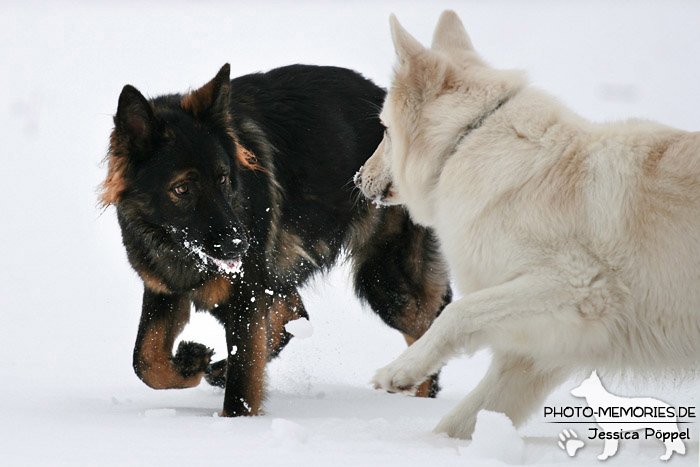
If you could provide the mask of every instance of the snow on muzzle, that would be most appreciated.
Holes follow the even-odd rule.
[[[206,252],[201,244],[196,240],[190,240],[187,229],[179,229],[171,225],[169,229],[188,253],[198,258],[200,270],[204,270],[208,267],[214,266],[220,272],[233,275],[241,273],[242,269],[242,257],[247,250],[248,245],[246,240],[238,238],[232,239],[228,241],[237,247],[240,245],[240,254],[234,258],[220,258],[212,255]],[[220,249],[222,244],[213,244],[214,249]]]

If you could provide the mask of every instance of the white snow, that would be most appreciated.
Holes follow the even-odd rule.
[[[279,442],[283,444],[294,444],[305,443],[308,438],[307,430],[299,424],[289,420],[278,418],[272,420],[270,429],[273,437]]]
[[[171,417],[175,417],[177,413],[176,409],[162,408],[164,409],[150,409],[144,411],[144,416],[148,418]]]
[[[503,444],[504,457],[498,455],[498,440],[515,442],[514,434],[502,418],[480,418],[481,441],[454,440],[431,433],[436,424],[482,377],[490,360],[487,352],[451,361],[442,373],[440,397],[431,401],[374,391],[368,383],[375,370],[397,356],[405,346],[403,339],[354,298],[347,265],[300,290],[314,325],[313,337],[294,340],[268,368],[268,393],[262,417],[230,419],[211,417],[222,409],[223,392],[204,383],[194,389],[161,391],[149,389],[134,375],[131,361],[141,308],[142,284],[126,260],[114,209],[96,209],[96,188],[105,176],[104,157],[119,93],[127,82],[150,96],[183,91],[205,84],[228,61],[235,76],[297,62],[350,67],[387,87],[395,58],[387,21],[391,11],[422,43],[428,43],[441,10],[452,7],[461,15],[476,47],[495,67],[527,69],[535,84],[552,92],[584,116],[600,121],[632,117],[649,118],[688,130],[700,130],[700,3],[689,1],[457,1],[270,2],[39,2],[6,0],[0,13],[0,134],[0,246],[0,464],[10,466],[290,466],[466,466],[505,465],[516,450]],[[603,442],[587,440],[588,425],[549,425],[539,412],[517,434],[523,441],[522,458],[524,465],[597,466]],[[699,405],[698,379],[608,383],[608,389],[616,394],[659,398],[674,405]],[[621,442],[618,454],[604,463],[617,466],[660,465],[661,442]],[[228,354],[221,326],[208,314],[195,314],[182,337],[214,348],[219,356]],[[559,432],[572,427],[586,444],[572,459],[557,445]],[[698,466],[697,423],[684,457],[674,455],[669,465]],[[546,400],[547,405],[581,404],[568,393],[581,379],[567,381]]]
[[[508,417],[501,413],[482,410],[477,416],[477,421],[471,445],[465,448],[460,448],[460,454],[476,459],[495,459],[510,464],[521,464],[524,459],[524,442]]]
[[[313,327],[309,320],[305,318],[298,318],[300,319],[292,320],[285,324],[285,330],[294,336],[301,339],[305,339],[311,337],[313,334]]]

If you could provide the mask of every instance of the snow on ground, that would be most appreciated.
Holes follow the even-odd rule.
[[[430,429],[482,376],[490,359],[486,352],[450,362],[442,376],[443,393],[434,401],[375,392],[368,383],[375,370],[400,353],[404,340],[356,301],[349,288],[347,268],[340,267],[303,290],[314,333],[305,339],[294,339],[268,372],[269,392],[265,417],[221,419],[222,391],[205,386],[181,391],[153,391],[141,383],[131,371],[131,354],[139,316],[141,284],[126,262],[113,209],[101,213],[95,207],[95,189],[106,172],[101,165],[121,86],[129,82],[151,96],[202,85],[228,60],[235,76],[296,62],[347,66],[387,86],[394,57],[387,17],[393,11],[407,28],[426,44],[441,10],[450,7],[461,15],[478,49],[494,66],[526,68],[536,84],[556,94],[584,116],[602,121],[634,116],[652,118],[690,131],[700,129],[700,63],[698,56],[700,5],[696,2],[541,2],[248,2],[74,2],[5,2],[0,15],[0,125],[2,129],[0,201],[0,305],[2,321],[0,328],[0,465],[169,465],[504,465],[509,462],[537,465],[597,465],[602,443],[588,442],[571,460],[556,444],[562,425],[547,424],[540,413],[516,433],[499,415],[481,415],[475,443],[433,435]],[[699,405],[698,380],[680,382],[621,382],[610,387],[619,394],[653,396],[677,405]],[[624,442],[610,465],[658,465],[662,444]],[[195,339],[225,354],[223,333],[208,315],[196,315],[182,338]],[[686,457],[674,456],[671,465],[698,465],[697,431],[694,426]],[[579,404],[567,392],[579,382],[572,380],[554,393],[546,404]]]

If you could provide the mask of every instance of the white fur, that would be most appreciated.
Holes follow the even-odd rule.
[[[362,170],[362,191],[373,199],[391,183],[395,198],[405,204],[414,220],[434,229],[463,298],[449,305],[423,337],[374,377],[375,386],[395,392],[415,387],[455,354],[491,347],[494,361],[479,386],[442,419],[435,431],[470,438],[479,409],[505,412],[517,426],[528,418],[552,389],[577,370],[603,369],[654,372],[695,368],[700,358],[700,134],[684,132],[643,120],[598,125],[580,118],[547,94],[528,86],[522,73],[492,69],[478,57],[457,15],[447,10],[436,28],[432,49],[425,49],[391,17],[392,34],[398,57],[394,80],[381,114],[388,135]],[[465,128],[487,114],[483,124],[462,138]],[[504,104],[490,115],[500,101]]]

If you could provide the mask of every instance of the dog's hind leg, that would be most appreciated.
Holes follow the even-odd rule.
[[[372,207],[369,215],[381,215],[379,222],[372,229],[364,228],[365,235],[350,242],[350,256],[354,264],[354,284],[358,296],[369,304],[385,323],[401,332],[409,347],[422,336],[442,310],[451,300],[451,291],[445,265],[438,251],[437,242],[430,231],[411,222],[406,212],[397,206],[377,211]],[[417,396],[434,397],[439,390],[438,381],[438,367],[430,377],[414,391]]]
[[[133,364],[136,374],[149,386],[156,389],[187,388],[198,385],[210,361],[212,351],[201,344],[190,342],[181,342],[175,355],[172,352],[175,340],[189,320],[190,312],[190,302],[186,296],[156,293],[145,287],[142,312],[133,358]]]
[[[531,359],[518,355],[494,353],[492,362],[485,376],[473,391],[443,417],[434,430],[437,433],[445,433],[452,437],[467,439],[471,438],[475,425],[478,412],[483,409],[506,414],[516,426],[521,425],[544,400],[551,390],[565,380],[567,373],[560,369],[538,369]]]

